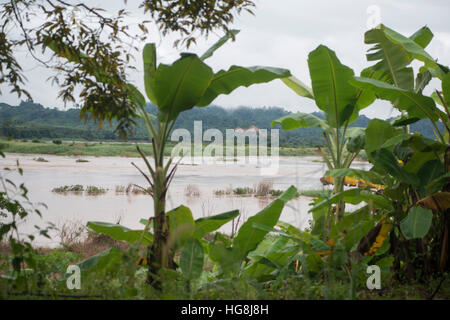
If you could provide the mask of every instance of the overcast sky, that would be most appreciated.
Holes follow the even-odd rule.
[[[229,42],[207,61],[215,70],[226,69],[233,64],[246,66],[259,65],[273,66],[286,68],[305,83],[310,84],[307,62],[308,53],[316,48],[319,44],[323,44],[335,51],[340,61],[350,67],[358,74],[365,67],[369,65],[365,56],[368,46],[363,43],[364,33],[368,28],[367,23],[373,21],[378,9],[382,23],[403,34],[408,36],[426,24],[435,35],[427,50],[432,56],[438,58],[440,63],[450,66],[450,1],[446,0],[388,0],[384,1],[346,0],[256,0],[255,16],[245,13],[237,19],[232,27],[241,30],[235,42]],[[277,80],[270,83],[236,90],[230,95],[217,98],[214,103],[229,108],[240,106],[260,107],[265,106],[280,106],[292,111],[312,112],[318,110],[313,101],[298,96]],[[20,53],[19,57],[24,66],[28,89],[35,101],[47,107],[64,108],[62,102],[56,99],[57,89],[44,80],[52,74],[36,64],[24,53]],[[179,52],[172,47],[174,37],[161,38],[158,32],[149,40],[158,43],[158,56],[159,62],[169,63],[178,58]],[[396,114],[388,103],[378,101],[362,112],[370,117],[386,118]],[[127,20],[131,26],[135,26],[136,22],[148,19],[137,8],[138,0],[128,1],[128,9],[134,14]],[[197,46],[190,47],[189,51],[201,54],[222,35],[213,33],[207,40],[200,39]],[[137,72],[130,73],[130,80],[143,90],[141,57],[138,53],[136,57]],[[123,5],[123,1],[98,1],[90,0],[85,3],[115,11]],[[3,96],[0,96],[0,101],[15,105],[20,101],[2,86]],[[433,81],[426,92],[427,94],[440,83]]]

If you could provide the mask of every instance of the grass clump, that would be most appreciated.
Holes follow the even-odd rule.
[[[89,162],[89,160],[81,159],[77,159],[76,162],[79,163],[84,163]]]
[[[76,184],[78,185],[72,185],[68,186],[68,185],[63,186],[52,189],[52,192],[58,193],[75,192],[82,192],[84,191],[84,187],[82,185]]]
[[[277,189],[273,189],[269,191],[270,195],[274,197],[277,197],[281,195],[284,191],[282,190]]]
[[[143,194],[147,194],[151,192],[151,188],[147,188],[147,189],[140,187],[131,183],[127,185],[129,186],[119,185],[118,184],[115,188],[115,193],[118,194],[124,194],[128,195],[132,194],[134,195]]]
[[[273,180],[269,179],[266,179],[258,183],[256,190],[256,196],[266,196],[270,194],[270,191],[273,187]]]
[[[35,158],[32,160],[39,162],[49,162],[49,161],[42,157],[37,157],[39,158]]]
[[[108,189],[95,186],[87,186],[86,189],[86,194],[91,195],[95,195],[107,193]]]
[[[255,190],[253,188],[249,187],[239,187],[232,190],[235,195],[251,195],[255,193]]]

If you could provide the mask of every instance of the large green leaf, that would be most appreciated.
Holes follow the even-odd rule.
[[[340,219],[338,223],[332,225],[329,233],[329,237],[334,238],[338,237],[341,233],[354,227],[363,221],[368,221],[373,220],[373,216],[370,210],[368,205],[365,206],[353,212],[346,215],[341,219]]]
[[[426,26],[424,26],[417,31],[412,35],[409,38],[415,42],[420,46],[425,49],[431,41],[434,35],[433,34],[430,29]]]
[[[280,123],[283,130],[290,130],[299,128],[304,127],[317,127],[321,128],[325,130],[329,130],[329,127],[325,121],[311,114],[298,112],[300,113],[290,114],[275,120],[272,123],[272,127]]]
[[[354,76],[353,70],[346,66],[340,63],[334,52],[325,46],[319,45],[314,51],[310,52],[308,59],[309,70],[312,83],[312,88],[317,106],[325,113],[328,124],[332,127],[340,127],[350,118],[354,111],[356,100],[357,90],[347,82]]]
[[[261,211],[247,220],[240,228],[236,236],[233,240],[233,249],[238,251],[241,257],[245,257],[248,253],[256,248],[268,232],[260,229],[255,228],[253,224],[263,225],[268,227],[272,227],[276,225],[286,202],[294,198],[297,194],[297,189],[293,186],[291,186],[277,199]]]
[[[183,247],[181,254],[180,261],[180,267],[183,275],[186,279],[191,280],[199,278],[203,270],[204,256],[203,248],[201,244],[198,239],[193,238],[189,238],[186,242]]]
[[[157,68],[157,64],[156,47],[154,43],[148,43],[144,46],[143,53],[144,79],[144,83],[147,96],[154,105],[159,105],[154,93],[152,89],[154,85],[156,69]]]
[[[402,232],[406,239],[410,239],[421,238],[427,234],[432,222],[432,211],[421,207],[413,207],[409,212],[408,216],[403,219],[400,224],[400,228]]]
[[[250,85],[269,82],[275,79],[288,77],[291,75],[289,70],[285,69],[259,66],[250,67],[232,66],[228,71],[222,70],[215,74],[209,86],[200,101],[195,105],[200,106],[206,106],[212,103],[215,98],[221,94],[228,94],[237,88],[242,86],[249,87]]]
[[[415,151],[413,155],[407,162],[404,166],[405,171],[406,171],[415,175],[417,175],[418,172],[421,167],[427,162],[431,160],[436,159],[436,154],[433,152],[423,152]]]
[[[422,94],[423,90],[428,84],[432,79],[432,73],[425,68],[421,67],[423,68],[420,68],[419,72],[416,77],[414,92],[418,93]]]
[[[399,109],[402,110],[407,111],[409,116],[421,118],[428,118],[435,122],[439,119],[435,112],[440,112],[436,107],[433,99],[422,95],[421,94],[399,88],[384,82],[373,79],[359,77],[355,77],[349,82],[357,88],[369,89],[376,93],[379,98],[390,101]]]
[[[142,236],[143,230],[132,230],[118,224],[109,223],[105,222],[89,221],[86,226],[98,233],[100,233],[109,236],[115,240],[120,241],[125,241],[131,244],[140,240]],[[148,245],[153,242],[153,236],[149,232],[145,232],[142,243]]]
[[[176,247],[183,246],[184,242],[193,236],[195,228],[195,222],[191,210],[182,205],[166,213],[169,219],[170,236]]]
[[[351,117],[355,117],[357,118],[359,111],[360,111],[369,106],[376,100],[376,96],[371,90],[363,89],[359,88],[356,95],[357,100],[356,101],[356,109],[353,116]],[[382,78],[382,73],[373,71],[372,68],[368,67],[368,68],[362,70],[360,74],[361,77],[380,79]]]
[[[268,248],[259,254],[252,256],[253,261],[243,270],[243,276],[264,281],[272,276],[272,278],[275,269],[280,269],[288,265],[292,260],[292,256],[299,252],[299,247],[297,246],[289,245],[289,238],[283,237],[279,237],[274,240],[269,240]],[[258,250],[259,246],[256,251]]]
[[[445,104],[446,102],[447,108],[450,108],[450,72],[443,77],[442,82],[442,91]],[[442,101],[440,104],[442,105]],[[439,100],[440,102],[440,99]]]
[[[209,249],[208,253],[211,260],[218,263],[221,269],[221,273],[226,276],[234,274],[236,275],[239,273],[242,263],[243,258],[238,250],[231,247],[227,247],[224,243],[209,243]]]
[[[430,185],[434,180],[442,176],[445,172],[443,163],[439,159],[434,159],[428,161],[422,165],[422,167],[418,170],[417,175],[420,181],[419,188],[419,192],[422,196],[426,196],[428,194],[434,193],[442,189],[442,184],[437,184],[434,188],[426,189],[426,186]]]
[[[122,257],[122,253],[118,249],[114,248],[110,248],[86,259],[76,264],[82,272],[91,272],[101,270],[105,268],[106,266],[114,263],[119,261]]]
[[[237,217],[239,214],[239,210],[232,210],[224,213],[202,218],[195,220],[195,226],[194,237],[201,238],[208,233],[212,232],[220,228],[221,226]]]
[[[365,142],[365,150],[367,155],[372,162],[373,160],[372,153],[380,149],[383,144],[390,139],[395,136],[396,133],[394,127],[388,122],[383,120],[377,119],[372,119],[369,123],[366,129]]]
[[[370,182],[377,184],[381,184],[382,182],[382,177],[377,173],[373,171],[367,171],[358,169],[350,168],[343,168],[341,169],[336,169],[328,170],[325,174],[325,176],[340,177],[352,177],[365,180],[365,181]]]
[[[355,205],[364,202],[369,203],[373,202],[376,207],[388,210],[392,209],[392,203],[385,198],[379,195],[375,194],[371,192],[366,189],[356,188],[352,188],[354,189],[349,189],[334,195],[328,199],[323,200],[312,207],[309,211],[314,211],[322,209],[330,206],[342,200],[343,200],[347,203]]]
[[[436,62],[423,48],[421,45],[426,42],[420,39],[421,43],[420,44],[410,38],[404,36],[400,34],[389,28],[383,26],[382,30],[388,39],[393,43],[401,46],[408,54],[412,58],[424,62],[425,66],[434,71],[438,77],[442,79],[444,72]]]
[[[150,89],[156,100],[160,111],[168,116],[169,120],[176,119],[179,113],[195,106],[204,95],[206,90],[210,84],[213,77],[213,72],[211,68],[202,61],[194,54],[183,54],[182,57],[171,65],[160,64],[156,70],[153,81],[150,82]]]
[[[405,67],[410,64],[411,60],[407,52],[401,46],[394,43],[387,38],[384,32],[384,26],[380,26],[380,28],[372,29],[365,33],[365,44],[374,44],[374,45],[366,56],[368,61],[379,61],[371,67],[373,71],[382,72],[387,76],[386,81],[397,87],[411,89],[412,82],[411,71],[405,71]]]
[[[370,230],[374,227],[375,223],[373,220],[364,220],[357,224],[346,233],[344,240],[345,247],[347,251],[349,251],[353,249],[360,241],[363,237],[367,235]]]
[[[283,78],[281,79],[285,84],[287,86],[300,96],[306,97],[311,99],[315,99],[313,94],[312,89],[307,86],[302,82],[294,76],[290,76],[290,77]]]
[[[380,167],[392,176],[396,178],[413,186],[418,186],[420,182],[419,178],[415,175],[411,173],[406,171],[398,162],[393,153],[387,149],[383,148],[379,150],[372,153],[372,156],[375,166]]]
[[[226,35],[221,38],[206,51],[200,58],[203,61],[212,56],[215,51],[225,44],[228,40],[233,38],[235,36],[241,31],[239,30],[230,30]]]

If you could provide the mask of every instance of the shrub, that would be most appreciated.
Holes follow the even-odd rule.
[[[61,145],[62,144],[62,140],[56,139],[57,140],[53,140],[53,143],[57,145]]]
[[[280,196],[283,192],[283,190],[277,190],[271,189],[273,190],[269,190],[271,191],[269,192],[271,196]]]
[[[86,193],[90,195],[101,194],[106,193],[108,189],[103,188],[94,186],[87,186],[86,189]]]
[[[63,186],[52,189],[52,192],[58,193],[73,192],[80,192],[84,191],[84,187],[81,185],[73,185],[69,186],[65,185],[66,186]]]
[[[249,187],[240,187],[233,189],[233,193],[237,195],[249,195],[254,194],[254,189]]]
[[[273,186],[273,181],[270,179],[264,179],[263,181],[259,182],[257,187],[256,194],[258,196],[267,196],[270,192]]]

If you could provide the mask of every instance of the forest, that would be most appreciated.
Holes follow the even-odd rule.
[[[75,108],[64,110],[46,108],[39,104],[28,101],[23,101],[17,106],[11,106],[0,102],[0,133],[4,138],[25,139],[60,139],[85,140],[89,141],[96,140],[122,140],[117,132],[113,132],[117,121],[113,121],[111,126],[107,124],[100,128],[92,121],[80,122],[80,111]],[[212,105],[207,108],[194,108],[183,113],[176,121],[173,129],[184,128],[188,130],[193,134],[193,121],[202,121],[204,131],[210,128],[216,128],[224,133],[226,128],[248,128],[253,126],[270,131],[273,120],[287,115],[291,113],[280,107],[238,107],[231,110]],[[296,147],[303,146],[310,147],[323,146],[325,142],[322,137],[320,128],[308,128],[304,127],[289,131],[280,131],[280,147]],[[428,138],[433,138],[432,126],[430,120],[423,119],[414,123],[410,127],[411,132],[418,132]],[[133,132],[134,135],[129,137],[129,141],[138,140],[145,141],[148,137],[143,121],[139,121]],[[366,127],[370,119],[363,115],[359,115],[358,119],[350,125],[354,127]],[[158,110],[153,104],[147,104],[146,111],[155,116]],[[323,113],[317,112],[312,114],[323,119]],[[440,129],[444,129],[442,124],[438,124]],[[281,128],[277,124],[274,128]]]

